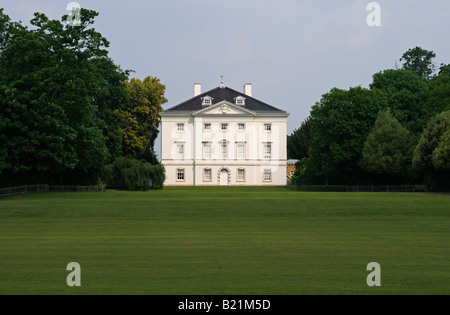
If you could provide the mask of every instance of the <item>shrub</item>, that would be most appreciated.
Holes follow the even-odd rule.
[[[132,191],[146,191],[150,189],[162,189],[165,179],[165,168],[161,165],[152,165],[149,163],[124,157],[121,157],[116,159],[113,163],[105,167],[103,178],[107,185],[123,188]]]

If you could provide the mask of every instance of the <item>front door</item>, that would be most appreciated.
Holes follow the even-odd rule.
[[[229,184],[229,176],[228,171],[224,170],[222,170],[220,176],[220,185],[223,186],[228,186]]]

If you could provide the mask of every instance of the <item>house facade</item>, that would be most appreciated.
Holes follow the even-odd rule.
[[[287,148],[286,139],[288,113],[258,100],[252,97],[252,84],[245,84],[243,93],[224,86],[223,81],[221,86],[202,94],[200,84],[194,84],[194,97],[161,113],[162,163],[166,170],[166,186],[277,186],[286,185]]]
[[[294,175],[296,168],[296,164],[300,161],[296,159],[292,159],[287,161],[286,175],[287,177],[287,185],[291,185],[292,183],[292,176]]]

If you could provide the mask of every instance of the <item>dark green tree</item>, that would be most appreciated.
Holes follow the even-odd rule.
[[[450,76],[450,64],[444,65],[446,64],[441,64],[439,72],[439,75],[443,75]]]
[[[404,127],[394,118],[389,110],[379,112],[378,116],[373,129],[368,136],[363,149],[361,165],[368,171],[384,176],[385,183],[387,183],[386,179],[389,178],[390,184],[394,184],[410,173],[411,165],[411,150],[412,139],[409,131]]]
[[[400,60],[403,64],[403,70],[409,70],[414,71],[418,76],[424,80],[428,80],[432,78],[432,76],[436,69],[433,60],[437,55],[432,51],[425,50],[420,47],[416,47],[411,49],[404,53]]]
[[[433,152],[432,157],[432,164],[436,170],[446,171],[450,171],[450,127],[443,135],[437,147],[436,148]]]
[[[359,87],[355,87],[348,90],[343,90],[335,88],[328,93],[322,96],[322,100],[314,105],[311,112],[311,122],[313,126],[313,137],[310,145],[309,156],[305,161],[305,176],[310,178],[310,183],[325,184],[356,184],[363,181],[364,174],[358,164],[362,157],[362,150],[367,137],[373,126],[379,111],[388,107],[387,99],[384,93],[377,89],[370,90]]]
[[[294,130],[292,134],[288,136],[287,141],[287,151],[288,159],[296,159],[301,160],[306,157],[307,157],[312,135],[312,125],[308,117],[301,125],[298,129]]]
[[[55,20],[50,20],[43,14],[37,12],[31,22],[33,29],[28,29],[19,25],[10,23],[0,41],[3,46],[0,57],[0,107],[2,147],[0,151],[3,180],[8,184],[41,182],[56,183],[95,183],[106,163],[112,160],[118,153],[118,132],[109,134],[110,127],[114,129],[113,114],[115,100],[119,101],[120,89],[126,89],[119,81],[126,79],[126,73],[121,71],[107,56],[108,41],[91,27],[98,13],[88,10],[81,10],[82,25],[72,27]],[[0,20],[9,20],[2,14]],[[107,144],[110,140],[117,143],[111,145]]]
[[[438,76],[434,77],[428,84],[428,92],[427,99],[424,105],[424,108],[426,112],[427,121],[439,113],[450,110],[450,76],[445,74],[445,72],[441,72]]]
[[[413,159],[413,167],[422,173],[428,185],[430,185],[432,189],[450,189],[450,183],[448,179],[450,176],[450,165],[448,162],[449,151],[448,153],[448,140],[450,129],[450,110],[436,115],[428,124],[414,152]]]
[[[420,135],[427,121],[426,116],[426,111],[424,107],[424,103],[426,99],[426,92],[427,84],[411,70],[385,70],[373,75],[373,81],[370,87],[372,90],[377,89],[381,90],[386,96],[388,101],[389,107],[393,115],[399,122],[410,130],[417,139]]]

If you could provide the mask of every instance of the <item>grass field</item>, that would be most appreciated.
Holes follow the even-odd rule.
[[[305,294],[450,294],[450,197],[445,195],[394,193],[320,193],[291,191],[288,187],[262,188],[214,188],[167,188],[161,191],[139,192],[69,193],[42,193],[0,199],[0,294],[229,294],[282,295]],[[366,285],[367,266],[371,261],[381,264],[381,287],[371,288]],[[81,287],[69,288],[66,283],[68,262],[78,262],[81,266]]]

